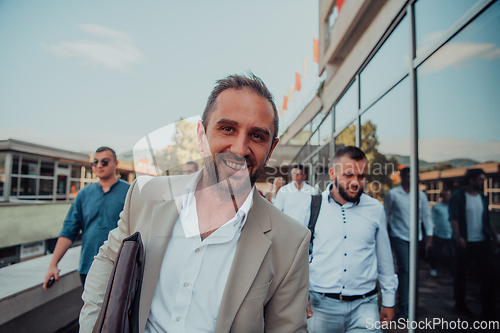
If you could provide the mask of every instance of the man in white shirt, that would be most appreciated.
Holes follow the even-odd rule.
[[[455,310],[461,314],[472,316],[472,312],[465,302],[467,269],[472,262],[476,263],[481,279],[482,320],[495,320],[495,273],[492,252],[492,241],[497,247],[499,243],[497,235],[491,224],[488,207],[488,201],[483,192],[483,188],[486,177],[483,169],[468,169],[464,177],[465,185],[453,193],[449,203],[449,217],[457,245],[457,262],[454,283]]]
[[[291,172],[292,182],[282,187],[276,196],[275,207],[302,223],[303,225],[307,226],[309,221],[309,216],[307,212],[311,196],[317,194],[317,192],[315,188],[305,182],[306,177],[305,173],[304,166],[300,164],[293,164],[291,167]]]
[[[308,329],[310,333],[374,331],[375,327],[389,323],[394,316],[395,294],[398,283],[394,270],[390,242],[386,227],[387,223],[383,206],[379,201],[363,194],[367,167],[366,155],[358,147],[348,146],[337,151],[333,160],[334,166],[328,171],[333,182],[322,194],[320,210],[312,237],[312,250],[310,256],[310,301],[308,305]],[[380,284],[382,295],[382,309],[378,311],[377,280]]]
[[[410,169],[407,167],[400,171],[401,185],[390,190],[384,198],[384,204],[390,232],[392,246],[396,255],[397,269],[397,273],[399,280],[399,284],[397,296],[398,300],[397,305],[397,315],[401,318],[408,318],[408,312],[409,274],[409,248],[410,226]],[[427,235],[426,243],[426,247],[432,247],[433,224],[430,209],[427,197],[424,192],[419,191],[419,241],[423,240],[422,231],[422,221]]]
[[[117,228],[112,231],[96,257],[88,275],[83,296],[84,304],[80,317],[81,332],[91,332],[97,319],[113,264],[122,240],[139,230],[144,240],[144,274],[140,298],[138,332],[194,333],[201,332],[305,332],[308,288],[308,260],[309,230],[274,207],[255,190],[254,184],[262,173],[277,143],[278,123],[277,111],[272,96],[262,81],[253,74],[249,77],[233,75],[218,81],[209,98],[201,120],[197,126],[198,149],[203,153],[205,167],[193,175],[149,178],[138,178],[131,187]]]

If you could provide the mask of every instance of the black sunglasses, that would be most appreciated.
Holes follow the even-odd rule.
[[[105,158],[100,161],[102,167],[104,167],[108,166],[108,165],[110,161],[109,159]],[[99,161],[100,160],[95,159],[94,160],[91,164],[93,167],[98,165]]]

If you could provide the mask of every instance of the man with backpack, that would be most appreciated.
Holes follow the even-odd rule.
[[[388,324],[394,317],[395,294],[399,280],[394,272],[393,262],[384,207],[379,201],[363,194],[367,168],[366,155],[357,147],[347,146],[337,151],[333,160],[333,165],[328,172],[333,183],[321,195],[313,196],[311,201],[309,229],[311,230],[310,259],[310,277],[309,281],[310,299],[308,305],[308,329],[310,333],[333,332],[344,332],[364,330],[373,331],[384,323]],[[377,280],[380,284],[382,295],[382,309],[378,310]]]

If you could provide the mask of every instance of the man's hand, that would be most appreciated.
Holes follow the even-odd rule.
[[[465,250],[467,246],[467,242],[466,241],[463,237],[459,237],[457,240],[457,244],[460,249]]]
[[[47,290],[47,284],[52,276],[53,277],[54,277],[56,283],[58,281],[59,277],[59,270],[57,266],[50,266],[49,269],[48,269],[44,279],[43,288],[45,290]]]
[[[426,249],[432,248],[432,244],[433,238],[432,236],[427,236],[426,241]]]
[[[384,307],[382,306],[380,313],[380,323],[386,322],[389,323],[394,317],[394,307],[388,308],[389,307]]]
[[[308,301],[306,312],[307,314],[307,319],[311,318],[313,315],[313,311],[312,311],[310,306],[310,302]]]

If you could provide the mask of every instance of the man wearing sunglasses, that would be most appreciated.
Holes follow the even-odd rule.
[[[109,231],[116,228],[119,215],[123,208],[126,195],[130,185],[117,177],[116,172],[118,164],[114,150],[108,147],[100,147],[95,151],[92,167],[93,173],[99,178],[98,182],[91,184],[80,190],[68,213],[54,250],[53,256],[46,274],[43,285],[45,290],[52,285],[46,286],[51,278],[57,282],[59,278],[58,263],[72,244],[80,232],[82,232],[82,245],[79,268],[80,278],[83,286],[94,257],[98,252],[99,248],[107,238]]]

